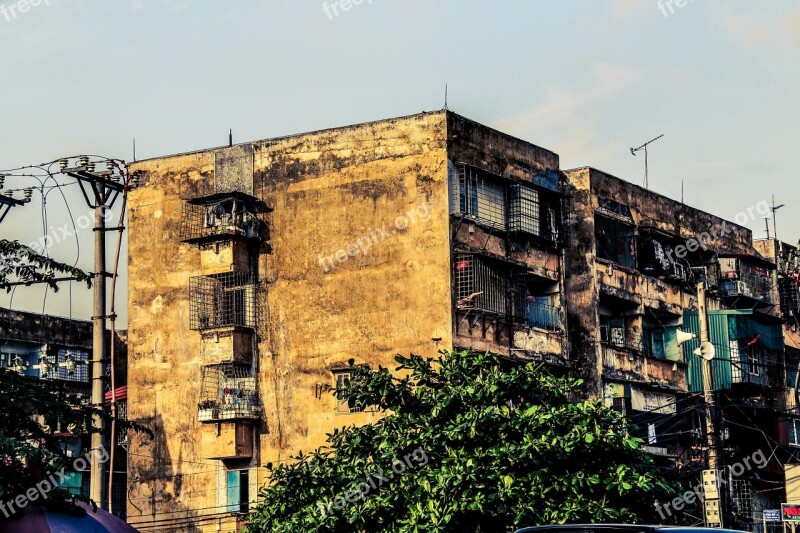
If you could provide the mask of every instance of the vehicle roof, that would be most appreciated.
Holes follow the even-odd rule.
[[[549,531],[575,531],[602,530],[610,532],[615,531],[626,531],[644,533],[662,532],[667,533],[691,533],[713,531],[719,533],[746,533],[738,530],[696,527],[671,526],[638,525],[628,524],[564,524],[560,525],[551,525],[528,527],[517,530],[515,533],[531,533]]]

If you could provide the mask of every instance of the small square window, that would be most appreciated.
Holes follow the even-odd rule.
[[[364,411],[363,407],[357,404],[353,398],[351,398],[349,392],[351,376],[350,372],[335,372],[335,381],[336,413],[355,413]]]

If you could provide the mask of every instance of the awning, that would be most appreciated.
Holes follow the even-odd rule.
[[[116,401],[127,400],[127,386],[121,386],[116,389]],[[113,392],[109,391],[105,393],[105,403],[110,403],[112,399],[112,393]]]
[[[794,331],[787,325],[783,325],[783,335],[785,346],[800,350],[800,332]]]

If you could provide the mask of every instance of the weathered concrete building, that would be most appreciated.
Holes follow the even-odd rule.
[[[130,193],[129,282],[129,417],[154,429],[156,438],[132,437],[128,519],[135,526],[233,529],[236,513],[246,510],[265,480],[263,464],[289,460],[292,455],[320,446],[335,427],[374,420],[376,413],[364,412],[341,393],[349,360],[391,367],[396,353],[433,355],[441,348],[473,346],[517,358],[539,358],[564,363],[561,268],[565,201],[557,154],[443,111],[138,162],[131,167],[142,185]]]
[[[710,336],[718,354],[712,363],[712,386],[719,408],[715,417],[720,434],[716,436],[723,465],[730,465],[760,449],[771,449],[769,438],[777,439],[787,389],[774,261],[764,257],[753,245],[751,230],[589,167],[566,171],[569,184],[566,191],[572,200],[571,245],[567,248],[565,265],[570,358],[574,367],[582,369],[593,394],[620,411],[637,425],[650,453],[679,479],[696,480],[705,462],[704,420],[697,400],[704,389],[701,360],[692,353],[700,343],[694,339],[679,345],[679,332],[699,334],[696,284],[702,280],[706,286]],[[781,460],[775,457],[760,471],[731,481],[726,513],[737,518],[739,527],[751,528],[763,509],[780,504],[780,493],[773,489],[782,482]]]
[[[393,367],[395,353],[431,355],[452,347],[491,351],[513,360],[545,361],[555,370],[587,378],[587,396],[601,398],[639,424],[651,452],[669,469],[693,476],[703,455],[697,391],[703,387],[698,360],[690,355],[698,343],[678,344],[678,328],[696,331],[696,281],[706,280],[714,325],[713,339],[727,356],[714,369],[719,393],[772,411],[784,390],[772,380],[783,370],[773,330],[780,327],[779,311],[771,302],[775,265],[755,251],[750,230],[589,168],[560,172],[558,155],[446,111],[442,111],[142,161],[130,165],[141,185],[129,193],[129,417],[155,430],[155,438],[132,436],[129,467],[128,514],[131,524],[152,529],[233,530],[265,481],[265,467],[324,444],[326,434],[343,425],[366,423],[378,417],[350,401],[343,392],[348,361]]]

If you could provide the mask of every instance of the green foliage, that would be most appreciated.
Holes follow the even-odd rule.
[[[0,470],[0,500],[5,500],[23,493],[37,482],[68,466],[69,459],[65,455],[61,445],[62,441],[56,434],[66,432],[76,436],[86,435],[92,432],[92,417],[96,415],[108,419],[108,414],[89,405],[87,400],[65,383],[20,375],[8,369],[0,369],[0,462],[3,466]],[[117,424],[122,428],[151,433],[147,429],[136,424],[118,420]]]
[[[54,291],[58,291],[58,284],[51,279],[58,273],[73,277],[80,282],[86,282],[90,287],[92,276],[79,269],[63,263],[58,262],[46,256],[37,253],[30,248],[18,242],[0,239],[0,287],[5,287],[8,293],[12,288],[6,284],[16,281],[27,283],[40,282],[46,282]]]
[[[328,435],[329,446],[272,469],[271,483],[262,491],[263,503],[250,515],[250,531],[288,532],[305,531],[344,532],[363,531],[442,532],[507,531],[513,527],[551,523],[656,521],[654,500],[664,500],[673,490],[652,469],[641,439],[630,437],[627,425],[618,413],[597,402],[572,403],[570,399],[583,383],[579,380],[555,377],[542,364],[509,365],[490,355],[457,351],[435,360],[415,356],[396,358],[400,365],[395,374],[384,368],[374,371],[362,366],[352,368],[351,394],[359,404],[376,406],[388,416],[366,426],[351,426]],[[372,471],[391,472],[391,465],[421,447],[427,458],[362,496],[348,491],[366,480]],[[326,507],[338,497],[342,508]]]

